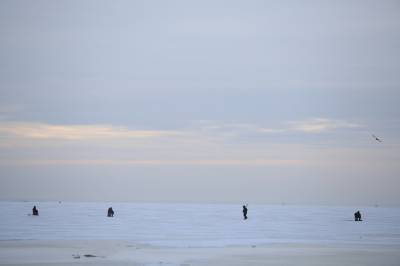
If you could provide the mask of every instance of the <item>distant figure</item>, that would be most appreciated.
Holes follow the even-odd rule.
[[[107,216],[109,217],[113,217],[114,216],[114,212],[111,206],[110,208],[109,206]]]
[[[32,215],[36,216],[40,215],[39,214],[38,210],[35,205],[32,210]]]
[[[248,210],[246,206],[244,204],[243,207],[243,212],[244,220],[246,220],[248,218],[247,215]]]
[[[360,211],[356,211],[358,212],[354,213],[354,217],[355,221],[362,221],[361,215]]]
[[[371,136],[377,141],[380,142],[382,142],[382,140],[376,136],[374,135]]]

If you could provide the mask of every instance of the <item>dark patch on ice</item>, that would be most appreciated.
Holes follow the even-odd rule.
[[[99,256],[91,254],[86,254],[82,255],[82,256],[88,258],[93,258],[97,257],[101,258],[105,258],[105,256]],[[77,254],[73,254],[72,257],[75,259],[80,259],[81,257],[81,255]]]

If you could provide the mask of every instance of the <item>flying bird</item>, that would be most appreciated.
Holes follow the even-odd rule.
[[[376,136],[372,134],[372,136],[376,141],[381,142],[383,141]]]

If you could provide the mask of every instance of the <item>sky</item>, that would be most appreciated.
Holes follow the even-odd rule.
[[[370,205],[400,205],[400,106],[400,3],[396,1],[255,1],[174,1],[19,1],[3,0],[0,6],[0,200],[32,200],[239,203]],[[376,141],[371,134],[378,136],[383,142]]]

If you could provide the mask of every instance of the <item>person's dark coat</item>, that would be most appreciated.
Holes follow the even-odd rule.
[[[113,217],[114,216],[114,212],[111,206],[108,210],[107,215],[109,217]]]
[[[248,218],[247,215],[248,210],[246,206],[244,204],[243,206],[243,215],[245,220]]]
[[[37,216],[39,215],[39,213],[35,205],[32,210],[32,215]]]
[[[360,211],[356,211],[358,212],[354,213],[354,217],[355,221],[362,221],[361,215]]]

